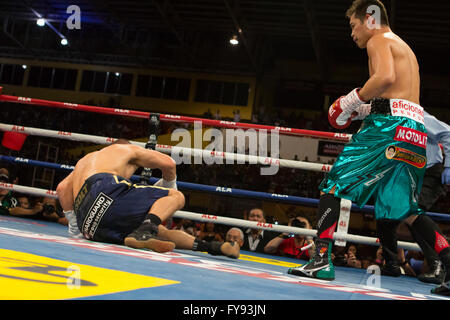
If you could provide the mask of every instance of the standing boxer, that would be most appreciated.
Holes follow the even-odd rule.
[[[382,270],[383,274],[399,276],[400,269],[397,259],[397,249],[396,228],[403,219],[433,247],[446,268],[450,269],[450,247],[438,226],[418,208],[418,200],[426,163],[426,133],[423,108],[419,105],[420,81],[419,68],[415,55],[409,46],[390,29],[386,9],[379,0],[355,0],[345,15],[350,19],[351,35],[358,47],[367,49],[370,77],[363,87],[352,90],[348,95],[340,97],[330,107],[328,117],[333,126],[340,129],[348,127],[353,119],[359,119],[370,107],[370,114],[366,116],[360,130],[344,148],[331,170],[320,186],[321,194],[318,211],[317,236],[315,240],[316,252],[313,258],[303,266],[289,269],[288,273],[300,276],[331,280],[335,278],[334,267],[331,260],[332,239],[339,216],[341,198],[348,199],[362,207],[373,195],[375,199],[375,217],[377,221],[377,232],[381,243],[386,264]],[[370,106],[365,105],[371,100]]]

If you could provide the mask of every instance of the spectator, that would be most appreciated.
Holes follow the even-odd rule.
[[[305,236],[297,234],[289,234],[283,233],[268,242],[264,249],[265,253],[276,254],[282,256],[290,257],[298,259],[309,260],[312,252],[311,248],[307,250],[301,250],[306,246],[313,243],[312,239],[309,239]],[[311,225],[307,219],[303,217],[297,216],[289,221],[288,225],[294,227],[308,229],[312,229]]]
[[[12,192],[7,189],[0,189],[0,215],[8,215],[10,214],[10,210],[11,208],[15,208],[17,205],[17,200],[12,196]],[[0,168],[0,183],[9,183],[10,179],[9,178],[9,171],[5,168]]]
[[[68,221],[66,217],[64,215],[58,201],[54,198],[46,197],[44,197],[42,201],[42,216],[44,220],[46,220],[59,223],[60,224],[67,226],[68,225]]]
[[[212,119],[212,114],[210,109],[208,109],[203,115],[203,117],[208,119]]]
[[[346,260],[347,262],[347,266],[350,267],[357,268],[361,268],[362,264],[360,259],[357,258],[357,249],[355,245],[350,245],[347,250],[347,252],[345,255]]]
[[[360,245],[357,247],[358,253],[358,257],[360,258],[361,262],[361,267],[362,269],[366,269],[371,265],[375,264],[375,258],[377,247],[376,247],[369,245]]]
[[[414,270],[415,274],[419,276],[426,273],[430,271],[430,269],[426,261],[424,258],[423,252],[419,251],[409,250],[406,253],[405,257],[412,269]]]
[[[345,266],[347,265],[346,252],[346,248],[342,246],[335,246],[332,251],[331,257],[332,261],[335,266]]]
[[[18,194],[17,193],[16,198],[18,202],[18,206],[25,209],[30,209],[31,205],[30,202],[29,197],[25,195]]]
[[[234,114],[233,121],[236,122],[240,122],[241,118],[240,114],[240,110],[238,109],[234,111],[233,112],[233,116]]]
[[[230,228],[226,234],[226,241],[230,241],[230,242],[234,241],[238,243],[241,249],[244,243],[244,234],[242,230],[238,228],[234,227],[232,228]]]
[[[401,271],[401,274],[416,277],[416,274],[406,258],[405,259],[405,254],[403,249],[399,248],[397,252],[397,259],[398,259]],[[385,264],[385,260],[382,253],[383,250],[381,246],[377,249],[376,255],[375,264],[379,266],[380,268]]]
[[[180,229],[181,230],[195,237],[195,238],[199,238],[200,234],[200,232],[197,228],[197,225],[192,221],[187,219],[183,219],[183,222]]]
[[[14,197],[16,201],[16,206],[12,207],[9,208],[9,214],[13,216],[28,217],[33,218],[37,218],[39,213],[43,210],[43,208],[42,203],[38,202],[33,206],[32,207],[29,198],[25,195],[19,194]]]
[[[271,232],[259,229],[254,229],[248,228],[244,234],[244,244],[241,249],[254,252],[265,253],[264,249],[268,242],[273,239],[276,235]],[[250,210],[248,218],[249,221],[253,221],[261,223],[266,223],[263,210],[259,208],[254,208]]]
[[[216,227],[214,223],[209,222],[204,224],[200,227],[199,239],[202,240],[209,242],[212,241],[218,241],[223,242],[223,239],[220,233],[216,232]]]

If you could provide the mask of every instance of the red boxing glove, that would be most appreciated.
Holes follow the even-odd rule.
[[[329,122],[334,128],[339,129],[344,129],[348,127],[351,123],[352,119],[352,115],[359,106],[365,103],[359,96],[358,92],[359,88],[356,88],[347,95],[339,98],[330,106],[328,114],[328,118]]]

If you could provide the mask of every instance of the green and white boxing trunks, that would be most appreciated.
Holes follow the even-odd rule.
[[[402,220],[413,214],[420,214],[424,212],[418,208],[418,201],[426,165],[426,144],[427,136],[423,118],[423,107],[406,100],[377,98],[372,101],[371,113],[364,120],[361,128],[345,146],[326,178],[322,182],[319,189],[327,194],[335,186],[335,196],[353,201],[359,206],[365,205],[370,198],[374,196],[375,206],[375,219],[384,219]]]

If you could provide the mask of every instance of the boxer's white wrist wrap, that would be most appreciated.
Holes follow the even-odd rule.
[[[340,106],[342,110],[342,112],[336,119],[336,123],[339,125],[345,125],[348,121],[351,115],[357,108],[363,104],[365,104],[365,101],[361,100],[360,95],[359,97],[358,90],[361,88],[355,88],[348,94],[340,99]]]
[[[81,233],[78,228],[77,224],[76,215],[74,211],[72,210],[64,211],[63,209],[63,212],[65,216],[68,221],[68,232],[71,237],[81,238],[82,237]]]
[[[165,188],[169,188],[177,190],[176,178],[170,181],[166,180],[165,180],[162,178],[155,183],[154,186],[164,187]]]
[[[370,114],[371,110],[371,104],[363,104],[361,105],[354,110],[357,112],[357,115],[352,118],[352,120],[362,120]]]

